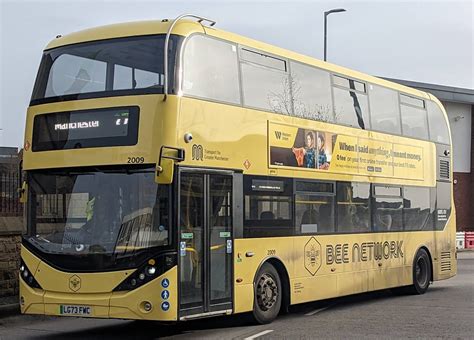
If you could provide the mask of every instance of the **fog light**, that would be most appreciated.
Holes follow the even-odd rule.
[[[143,306],[144,310],[147,312],[151,311],[152,309],[152,304],[149,302],[145,302]]]

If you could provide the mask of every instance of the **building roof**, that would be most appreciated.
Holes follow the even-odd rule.
[[[18,153],[18,148],[16,147],[1,147],[0,145],[0,155],[6,155],[10,156],[11,155],[15,155],[15,157]]]
[[[14,147],[0,147],[0,166],[4,164],[10,164],[17,163],[19,158],[18,155],[18,148]]]
[[[474,89],[470,89],[426,83],[397,79],[392,78],[382,77],[384,79],[421,90],[422,91],[430,93],[437,97],[439,100],[449,102],[462,103],[474,105]]]

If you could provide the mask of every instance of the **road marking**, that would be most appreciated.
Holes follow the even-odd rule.
[[[243,340],[252,340],[269,333],[273,332],[273,330],[266,330],[261,332],[260,332],[249,337],[247,337]]]
[[[331,307],[332,306],[328,306],[318,309],[315,310],[305,314],[307,316],[312,316],[327,309]]]

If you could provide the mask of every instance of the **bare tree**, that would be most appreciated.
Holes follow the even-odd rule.
[[[322,104],[310,105],[301,99],[301,87],[296,77],[290,75],[282,80],[282,89],[279,93],[275,92],[270,92],[267,97],[269,105],[273,112],[308,119],[327,122],[336,122],[338,114],[333,115],[333,110],[329,104],[324,105]]]

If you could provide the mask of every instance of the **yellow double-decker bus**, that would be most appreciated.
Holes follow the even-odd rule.
[[[423,295],[430,283],[456,275],[455,222],[452,188],[451,140],[447,116],[440,102],[432,95],[214,28],[214,22],[197,16],[181,16],[173,20],[126,23],[90,29],[54,39],[44,51],[27,116],[25,137],[23,198],[27,208],[27,232],[22,242],[20,277],[21,313],[88,317],[177,321],[217,315],[251,312],[258,322],[267,323],[294,304],[383,289],[395,288]]]

